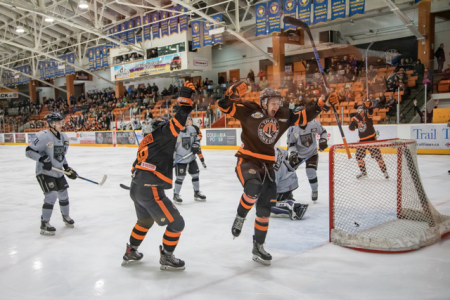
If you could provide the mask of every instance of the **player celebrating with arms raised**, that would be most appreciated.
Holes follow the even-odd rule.
[[[260,93],[260,105],[253,102],[239,100],[247,92],[248,86],[243,82],[237,82],[229,88],[225,94],[225,98],[218,102],[219,108],[226,114],[239,120],[242,125],[241,139],[243,143],[236,155],[238,159],[236,170],[237,175],[244,189],[232,228],[233,237],[238,237],[241,232],[245,218],[251,208],[256,204],[256,210],[255,233],[253,237],[253,260],[270,266],[272,256],[266,252],[263,246],[268,230],[271,207],[276,204],[277,191],[274,168],[275,156],[275,144],[286,130],[291,126],[301,124],[303,125],[312,120],[323,110],[327,111],[329,107],[321,97],[316,105],[295,113],[287,108],[281,110],[282,98],[280,93],[274,89],[266,88]],[[329,99],[332,104],[337,104],[337,97],[334,93]]]
[[[58,198],[64,224],[70,227],[74,227],[74,221],[69,215],[69,201],[67,189],[69,187],[63,174],[51,169],[54,167],[62,170],[63,168],[69,173],[68,177],[71,179],[77,179],[77,173],[69,167],[66,157],[69,145],[69,140],[66,134],[61,131],[64,124],[63,118],[57,111],[46,115],[45,119],[50,129],[41,131],[37,134],[36,138],[26,149],[26,156],[36,161],[36,177],[45,195],[42,209],[40,233],[43,235],[55,235],[56,229],[49,223],[53,210],[53,206]]]

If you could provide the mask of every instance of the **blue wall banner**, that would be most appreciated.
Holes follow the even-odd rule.
[[[178,33],[178,6],[176,6],[169,9],[173,11],[169,13],[170,16],[169,21],[170,35]]]
[[[55,70],[54,61],[52,60],[51,59],[49,63],[50,65],[50,78],[54,78],[55,76]],[[20,80],[20,77],[19,78]]]
[[[120,35],[120,39],[123,44],[128,44],[127,41],[127,33],[128,23],[126,20],[124,23],[120,24],[121,28]]]
[[[106,46],[102,46],[103,57],[102,62],[103,62],[102,66],[105,67],[109,67],[108,56],[109,58],[108,51],[108,47]]]
[[[127,40],[128,44],[135,44],[135,40],[134,23],[134,19],[132,19],[128,21],[128,24],[127,29],[128,27],[127,36]]]
[[[257,4],[255,5],[256,17],[256,36],[267,35],[267,3],[262,3],[264,4]]]
[[[182,15],[180,15],[179,18],[180,28],[180,32],[187,31],[188,29],[188,15],[186,14]],[[183,7],[179,5],[178,4],[179,11],[182,12],[187,12],[187,8]]]
[[[203,21],[203,47],[210,46],[212,46],[212,37],[209,33],[209,29],[213,29],[213,24],[209,21],[205,19]]]
[[[135,34],[136,38],[136,43],[140,43],[142,42],[142,38],[143,34],[142,35],[143,28],[141,28],[142,23],[141,21],[141,17],[139,16],[135,18],[135,26],[136,30]],[[138,34],[137,33],[138,31],[142,31]]]
[[[280,32],[281,30],[281,25],[280,27],[281,21],[281,4],[280,0],[273,0],[275,1],[270,1],[268,7],[268,26],[269,34],[275,32]]]
[[[90,48],[92,49],[88,49],[89,66],[89,70],[93,70],[95,69],[94,64],[94,59],[95,61],[94,54],[94,49]]]
[[[114,27],[115,36],[114,34],[114,36],[116,41],[120,41],[120,36],[121,26],[120,24]],[[114,44],[114,48],[116,48],[119,46],[116,44]]]
[[[201,25],[199,21],[193,21],[191,22],[192,36],[192,49],[194,49],[201,48],[200,37],[200,27]]]
[[[337,19],[340,18],[345,18],[346,12],[346,0],[331,0],[331,19],[332,21]]]
[[[151,26],[149,25],[143,27],[144,41],[151,40]],[[143,19],[144,24],[149,24],[151,19],[151,17],[149,13],[148,15],[144,16],[144,21]]]
[[[355,15],[358,14],[364,14],[365,12],[365,0],[350,0],[349,3],[349,8],[350,12],[349,15],[350,17]]]
[[[65,71],[65,67],[64,56],[61,56],[59,57],[58,58],[64,61],[58,61],[58,76],[60,77],[64,76]],[[92,53],[93,55],[93,52]]]
[[[215,45],[224,43],[223,42],[223,38],[222,33],[218,34],[213,35],[213,44]],[[222,23],[222,14],[217,15],[213,16],[214,20],[220,23],[221,21]],[[219,25],[215,25],[214,28],[218,28],[222,26]]]
[[[311,1],[313,0],[299,0],[299,14],[298,12],[299,19],[308,25],[311,25]]]
[[[69,54],[68,55],[68,61],[72,64],[76,63],[75,62],[75,54],[73,53]],[[69,75],[75,73],[75,67],[69,65],[67,69],[69,70]]]
[[[166,11],[162,11],[160,12],[161,18],[161,33],[162,37],[167,36],[169,36],[169,31],[168,20],[167,20],[169,13]]]
[[[327,22],[328,8],[328,0],[314,0],[314,24],[317,24],[321,22]]]
[[[151,14],[151,23],[153,23],[152,26],[152,35],[153,39],[161,38],[160,37],[159,22],[159,12],[155,12]]]
[[[297,19],[297,0],[285,0],[284,3],[284,14],[285,16],[289,16],[294,18]],[[289,24],[284,23],[284,31],[295,30],[296,28],[296,26]]]
[[[96,47],[95,50],[95,69],[98,69],[102,67],[102,47]]]

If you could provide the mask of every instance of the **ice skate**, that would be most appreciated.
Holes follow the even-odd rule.
[[[295,206],[294,207],[293,220],[301,220],[303,217],[308,207],[308,204],[301,204],[297,203],[293,205]]]
[[[183,201],[180,196],[180,195],[175,193],[174,196],[173,200],[174,200],[175,203],[181,205]]]
[[[41,228],[40,234],[43,235],[54,236],[56,232],[55,226],[54,228],[49,222],[41,220],[41,225],[40,230]]]
[[[123,259],[122,266],[138,261],[139,261],[143,258],[143,254],[137,251],[138,250],[134,248],[128,244],[127,244],[126,248],[126,252],[123,257]]]
[[[205,196],[199,191],[195,191],[194,194],[194,199],[195,201],[199,201],[203,202],[206,201],[206,196]]]
[[[318,191],[312,191],[311,197],[312,199],[312,201],[314,201],[315,204],[318,199]]]
[[[240,234],[242,229],[245,218],[238,215],[237,214],[233,224],[232,229],[232,233],[234,237],[234,238],[239,237]]]
[[[358,179],[362,179],[366,177],[367,177],[367,173],[363,172],[359,173],[361,174],[356,175],[357,180]]]
[[[62,215],[63,221],[67,227],[71,227],[72,229],[74,226],[74,220],[68,215]]]
[[[253,256],[253,260],[262,264],[267,265],[271,265],[272,256],[264,250],[263,244],[258,244],[254,239],[253,244],[253,251],[252,249]]]
[[[385,178],[385,179],[389,179],[390,178],[388,172],[386,171],[387,172],[383,172],[383,174]]]
[[[161,254],[160,262],[161,266],[160,267],[161,270],[184,270],[185,268],[185,262],[182,260],[177,258],[172,254],[174,253],[166,252],[163,248],[163,246],[159,245],[160,251],[160,256]]]

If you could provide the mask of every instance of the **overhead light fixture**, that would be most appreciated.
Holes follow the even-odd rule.
[[[23,27],[24,26],[17,26],[16,28],[16,32],[19,33],[24,33],[25,31]]]
[[[86,0],[80,0],[78,7],[82,9],[86,9],[89,8],[89,5]]]
[[[53,22],[54,20],[52,17],[48,16],[46,16],[44,20],[46,22]]]

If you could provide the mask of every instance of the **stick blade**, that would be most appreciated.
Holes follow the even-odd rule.
[[[107,175],[104,175],[100,183],[97,184],[100,186],[102,186],[105,182],[107,179]]]
[[[306,23],[302,21],[297,19],[290,16],[286,16],[283,18],[283,22],[286,23],[293,25],[297,27],[299,27],[303,29],[308,29],[309,27]]]
[[[130,187],[123,184],[120,184],[120,187],[126,190],[130,190]]]

